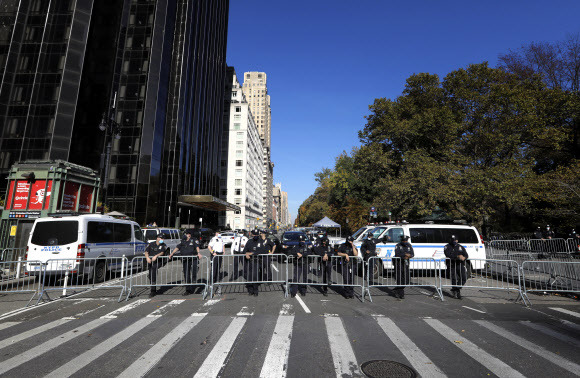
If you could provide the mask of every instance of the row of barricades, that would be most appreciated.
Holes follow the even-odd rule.
[[[570,238],[566,239],[560,238],[556,238],[552,239],[527,239],[505,240],[494,240],[486,242],[486,250],[490,248],[496,250],[500,253],[508,253],[506,252],[516,253],[559,254],[571,254],[580,253],[580,239],[576,238]]]
[[[120,289],[119,301],[125,296],[126,300],[141,290],[154,288],[163,289],[182,286],[188,291],[211,297],[228,285],[279,285],[286,297],[293,288],[305,289],[306,285],[323,289],[341,287],[345,291],[356,289],[362,302],[367,297],[372,301],[371,289],[391,290],[396,288],[415,287],[431,288],[434,295],[444,300],[443,290],[459,286],[466,288],[515,291],[525,304],[529,303],[527,292],[580,292],[580,261],[553,261],[537,260],[520,262],[507,259],[470,259],[463,263],[442,259],[423,258],[409,259],[372,257],[365,262],[357,258],[346,259],[335,255],[327,259],[314,255],[299,258],[282,254],[256,255],[248,260],[245,255],[232,255],[214,256],[211,260],[206,257],[188,256],[160,257],[148,263],[147,259],[141,256],[130,259],[126,257],[98,258],[52,259],[45,262],[35,261],[0,261],[0,294],[15,293],[33,293],[29,303],[38,295],[37,303],[44,299],[49,299],[54,291],[62,295],[69,295],[90,289]]]

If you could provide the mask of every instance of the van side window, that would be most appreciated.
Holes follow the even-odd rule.
[[[114,242],[118,243],[127,242],[131,242],[131,232],[132,234],[131,224],[123,223],[114,223]]]
[[[437,228],[411,228],[410,231],[411,243],[442,243],[441,229]]]
[[[404,235],[403,229],[401,228],[392,228],[387,231],[387,237],[388,237],[392,240],[388,241],[394,243],[399,243],[401,240],[401,236]]]
[[[443,238],[444,242],[448,243],[452,235],[454,235],[458,238],[458,242],[468,244],[475,244],[480,243],[475,232],[473,229],[442,229]]]
[[[161,229],[160,232],[164,234],[169,238],[171,238],[170,230],[166,229]]]
[[[139,226],[135,225],[134,226],[134,234],[135,240],[145,241],[143,233]]]
[[[89,221],[87,225],[87,243],[114,243],[114,236],[113,223],[93,221]]]
[[[177,230],[171,230],[171,235],[172,239],[179,239],[179,236]]]

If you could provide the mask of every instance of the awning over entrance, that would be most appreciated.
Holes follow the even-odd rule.
[[[210,195],[183,195],[178,197],[178,205],[185,206],[192,206],[206,209],[216,211],[236,211],[242,209],[238,206]]]

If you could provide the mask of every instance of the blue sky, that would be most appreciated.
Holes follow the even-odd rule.
[[[486,61],[495,67],[498,55],[534,41],[559,41],[568,33],[580,33],[580,0],[524,1],[509,0],[464,1],[326,0],[230,0],[227,62],[240,75],[247,71],[262,71],[267,73],[272,106],[272,159],[274,163],[274,183],[281,182],[289,197],[289,209],[294,220],[299,206],[316,188],[314,174],[324,167],[333,167],[336,156],[360,144],[356,133],[364,126],[369,105],[378,97],[395,98],[401,94],[406,80],[412,73],[427,72],[444,76],[455,69]]]

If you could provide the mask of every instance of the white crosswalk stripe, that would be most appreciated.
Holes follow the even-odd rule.
[[[237,337],[247,320],[247,317],[235,317],[212,350],[206,358],[204,362],[197,372],[194,377],[198,378],[205,377],[217,377],[220,371],[225,366],[225,361]]]
[[[34,336],[51,329],[66,323],[70,320],[62,319],[57,320],[49,323],[21,333],[19,334],[0,341],[0,349],[7,347],[16,343]]]
[[[553,337],[580,348],[580,340],[561,333],[553,330],[545,326],[535,323],[528,321],[520,321],[519,323]]]
[[[3,330],[11,327],[15,325],[20,324],[20,322],[5,322],[0,324],[0,330]]]
[[[286,377],[288,365],[288,360],[294,320],[294,316],[284,315],[287,311],[286,309],[282,309],[277,321],[272,338],[270,342],[267,354],[264,361],[260,375],[260,377],[266,378],[275,377]]]
[[[360,369],[349,339],[341,319],[338,317],[326,317],[325,322],[327,333],[334,365],[337,377],[350,376],[364,376]]]
[[[574,374],[580,374],[580,365],[574,363],[566,359],[551,352],[546,349],[508,331],[487,321],[479,320],[475,320],[476,323],[505,338],[513,342],[535,354],[569,371]]]
[[[445,338],[455,345],[499,377],[525,377],[521,373],[512,368],[497,358],[491,355],[473,343],[463,337],[440,321],[435,319],[423,319],[428,324]]]
[[[566,309],[560,308],[551,307],[550,309],[573,316],[579,318],[580,318],[580,313],[579,313],[572,311]]]
[[[385,317],[377,317],[376,320],[383,330],[400,351],[404,354],[411,364],[420,375],[426,377],[447,377],[417,346],[414,342],[404,334],[396,325],[393,320]]]
[[[133,378],[134,377],[142,377],[154,366],[159,362],[168,351],[204,318],[207,313],[195,313],[177,326],[144,354],[139,358],[135,362],[119,375],[119,377]]]

